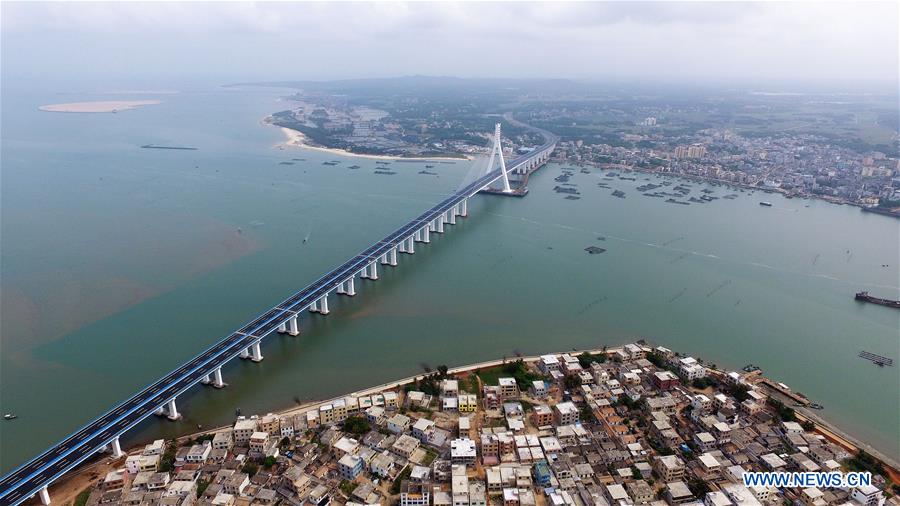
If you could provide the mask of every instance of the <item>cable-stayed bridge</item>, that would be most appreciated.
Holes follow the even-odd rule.
[[[175,420],[180,417],[176,404],[177,396],[198,384],[205,384],[219,388],[223,387],[222,366],[238,357],[258,362],[263,359],[259,342],[274,332],[297,336],[299,332],[298,318],[307,311],[329,314],[328,301],[331,295],[356,295],[356,279],[378,280],[378,266],[398,266],[398,253],[414,254],[416,243],[429,243],[431,233],[444,233],[446,228],[455,224],[457,217],[468,216],[468,199],[498,182],[501,186],[492,193],[514,193],[509,184],[509,174],[527,174],[546,162],[556,145],[557,138],[544,131],[546,142],[528,153],[508,161],[504,160],[500,144],[500,124],[496,125],[491,155],[484,174],[410,221],[235,331],[176,369],[65,438],[36,457],[0,479],[0,506],[15,506],[38,494],[44,505],[51,504],[47,486],[100,450],[108,449],[115,458],[123,454],[119,441],[120,436],[146,418],[155,414]],[[494,159],[498,157],[500,166],[494,168]]]

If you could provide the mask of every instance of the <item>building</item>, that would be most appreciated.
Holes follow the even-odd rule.
[[[514,378],[506,377],[498,379],[501,397],[502,400],[506,400],[518,398],[520,394],[517,382]]]
[[[477,456],[476,445],[474,441],[468,438],[458,438],[451,441],[451,462],[454,464],[474,464]]]
[[[542,405],[537,405],[533,407],[532,414],[532,422],[535,427],[542,427],[552,425],[554,417],[553,412],[548,406]]]
[[[407,480],[401,483],[400,506],[429,506],[431,494],[431,486],[422,483],[418,483]]]
[[[679,379],[673,372],[665,370],[667,371],[655,371],[651,377],[653,384],[656,388],[662,391],[670,390],[679,384]]]
[[[420,446],[420,440],[406,434],[401,434],[391,447],[396,454],[408,459],[412,454]]]
[[[241,446],[246,446],[254,432],[257,432],[257,420],[252,418],[250,419],[243,419],[239,417],[234,426],[233,433],[234,444]]]
[[[850,495],[852,499],[864,506],[883,506],[885,502],[885,498],[881,490],[874,486],[870,485],[865,485],[859,487],[853,488]]]
[[[531,391],[532,396],[538,399],[543,399],[547,397],[548,393],[547,389],[546,384],[543,380],[536,380],[532,382]]]
[[[674,455],[659,456],[654,463],[656,472],[664,482],[673,482],[679,480],[684,476],[685,470],[684,462],[678,457]]]
[[[477,396],[474,394],[460,394],[457,399],[458,401],[458,411],[461,413],[469,413],[477,411],[478,405]]]
[[[338,469],[340,474],[344,479],[353,481],[363,470],[363,460],[358,455],[346,454],[338,462]]]
[[[556,419],[557,425],[569,425],[577,423],[579,420],[579,413],[577,407],[571,402],[562,402],[555,405],[554,408],[556,415]]]

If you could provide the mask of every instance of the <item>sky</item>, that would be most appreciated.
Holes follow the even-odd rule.
[[[898,2],[775,2],[453,3],[212,3],[81,3],[3,2],[0,31],[1,43],[0,77],[42,80],[57,83],[99,80],[165,81],[198,78],[224,82],[275,80],[317,80],[424,75],[520,78],[629,79],[648,81],[833,81],[898,83]]]

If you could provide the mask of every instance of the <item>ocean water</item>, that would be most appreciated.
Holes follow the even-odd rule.
[[[849,207],[747,192],[734,199],[682,206],[643,196],[634,187],[659,178],[637,174],[637,181],[604,180],[604,170],[573,176],[583,198],[571,201],[552,191],[561,166],[551,163],[532,178],[526,199],[479,196],[470,204],[470,217],[400,259],[400,267],[381,269],[379,282],[359,282],[357,298],[332,299],[332,314],[303,318],[301,337],[272,336],[263,343],[263,363],[233,362],[225,368],[226,389],[195,388],[178,399],[183,421],[147,420],[125,438],[131,443],[230,422],[235,412],[261,413],[403,377],[440,364],[457,365],[511,355],[620,344],[642,338],[732,369],[751,363],[825,406],[822,416],[896,458],[898,449],[898,367],[877,368],[856,356],[861,349],[898,359],[900,317],[896,310],[854,302],[853,295],[859,289],[898,299],[898,221]],[[417,174],[425,163],[392,163],[393,176],[374,174],[375,161],[275,146],[284,140],[280,130],[260,123],[265,114],[284,109],[282,89],[198,87],[178,94],[137,96],[164,100],[161,104],[115,114],[61,114],[36,111],[43,104],[123,97],[3,90],[0,267],[0,411],[18,413],[19,419],[0,423],[1,470],[8,471],[346,259],[455,190],[470,170],[468,163],[434,164],[438,176]],[[196,151],[140,149],[148,143],[197,147]],[[608,250],[591,256],[583,249],[591,244]],[[626,192],[625,200],[610,196],[614,188]],[[706,185],[691,182],[695,197]],[[711,187],[717,197],[734,191]]]

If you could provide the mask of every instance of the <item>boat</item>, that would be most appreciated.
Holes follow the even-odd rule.
[[[8,413],[4,415],[4,419],[7,420],[12,420],[18,418],[18,416],[14,414]]]
[[[884,306],[889,307],[900,309],[900,301],[881,298],[872,296],[866,291],[862,291],[855,294],[855,300]]]
[[[770,202],[764,201],[762,201],[758,203],[760,204],[758,205],[766,207],[772,207],[772,205]]]

